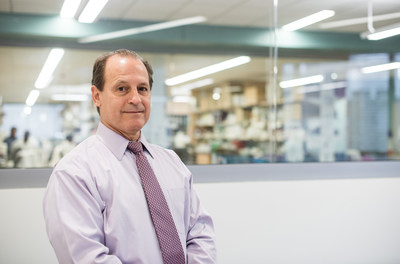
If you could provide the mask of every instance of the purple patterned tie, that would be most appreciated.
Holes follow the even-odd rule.
[[[175,224],[164,195],[157,179],[147,159],[144,154],[141,142],[130,142],[128,145],[128,149],[134,153],[136,157],[136,161],[143,188],[153,223],[158,239],[164,264],[185,264],[185,257]]]

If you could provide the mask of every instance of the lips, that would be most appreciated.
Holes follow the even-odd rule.
[[[144,110],[130,110],[126,111],[123,111],[123,113],[134,114],[144,113]]]

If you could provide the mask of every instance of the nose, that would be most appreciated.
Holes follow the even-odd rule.
[[[139,94],[137,90],[136,89],[132,89],[134,90],[130,93],[129,98],[129,103],[131,103],[135,105],[137,105],[141,103],[141,99]]]

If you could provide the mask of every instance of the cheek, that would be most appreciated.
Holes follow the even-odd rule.
[[[105,108],[109,116],[114,116],[114,118],[117,118],[121,113],[121,109],[123,109],[125,103],[121,100],[107,100],[109,101],[104,101],[102,102],[103,108]]]
[[[146,117],[148,118],[150,116],[151,108],[151,102],[149,98],[144,104],[144,105],[146,109]]]

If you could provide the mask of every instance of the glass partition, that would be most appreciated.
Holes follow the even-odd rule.
[[[313,0],[299,6],[300,2],[286,0],[264,1],[237,1],[221,4],[220,19],[209,17],[212,22],[134,36],[117,41],[105,41],[99,44],[76,44],[76,36],[94,32],[110,31],[118,27],[141,26],[167,19],[154,17],[152,21],[121,19],[111,4],[96,25],[63,24],[66,32],[73,28],[75,35],[64,36],[52,27],[67,22],[58,20],[55,6],[51,20],[43,13],[25,11],[0,13],[0,19],[11,23],[8,29],[1,28],[0,59],[0,96],[1,100],[0,127],[0,168],[51,167],[74,146],[95,132],[99,117],[91,101],[90,86],[91,68],[96,57],[104,52],[118,48],[129,48],[137,51],[153,64],[155,81],[152,93],[152,116],[143,131],[150,142],[175,150],[186,164],[219,164],[242,163],[368,161],[400,159],[400,53],[398,35],[386,40],[371,41],[360,36],[367,26],[367,3],[364,12],[355,11],[350,15],[363,17],[365,23],[339,24],[349,19],[344,6]],[[64,47],[64,54],[48,85],[43,88],[35,88],[35,82],[50,51],[58,47]],[[323,9],[335,10],[335,15],[326,20],[295,31],[285,31],[282,26]],[[192,80],[180,81],[175,78],[180,75],[225,64],[225,69],[217,72],[205,74]],[[382,2],[375,10],[382,15],[390,13],[391,3]],[[390,25],[397,17],[375,21],[376,28]],[[40,94],[33,104],[27,101],[30,91],[36,91]],[[199,7],[196,15],[211,15]],[[16,131],[16,140],[9,139],[13,127]],[[209,11],[210,1],[201,6]],[[385,70],[373,67],[383,65],[390,67]],[[34,28],[40,22],[46,28]],[[26,26],[33,21],[31,28]]]

